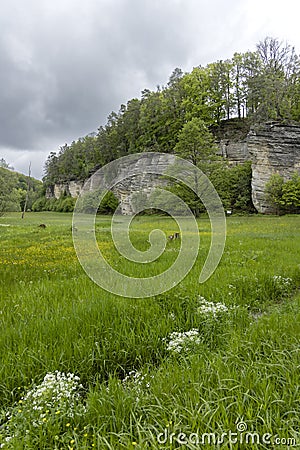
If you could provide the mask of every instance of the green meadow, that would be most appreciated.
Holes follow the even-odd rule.
[[[198,279],[210,246],[210,224],[207,217],[201,217],[198,222],[201,243],[197,261],[187,276],[169,292],[145,299],[122,298],[105,291],[90,280],[79,263],[73,246],[70,213],[26,213],[23,221],[18,213],[8,213],[0,219],[0,449],[66,450],[85,449],[231,449],[284,449],[299,445],[300,389],[299,385],[300,339],[300,216],[232,216],[227,218],[227,236],[225,250],[219,266],[207,282],[199,284]],[[147,265],[131,263],[115,249],[110,234],[110,216],[98,216],[96,222],[96,234],[99,247],[111,266],[123,273],[133,276],[152,275],[172,265],[180,250],[180,240],[168,241],[164,253],[148,272]],[[152,229],[160,228],[167,236],[177,230],[174,219],[158,216],[139,216],[133,221],[130,234],[135,247],[143,251],[149,247],[147,240]],[[230,441],[229,433],[237,433]],[[38,227],[43,222],[47,228]]]

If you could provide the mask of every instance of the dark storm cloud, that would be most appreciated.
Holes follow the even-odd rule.
[[[80,10],[77,2],[63,2],[66,8],[47,8],[38,3],[25,4],[14,11],[14,17],[10,16],[10,26],[2,27],[7,33],[0,43],[1,84],[0,97],[1,110],[0,115],[0,133],[2,146],[24,149],[38,148],[51,139],[65,139],[76,138],[79,134],[93,129],[104,121],[111,108],[126,100],[130,94],[137,95],[142,88],[161,80],[167,66],[172,68],[177,56],[179,61],[185,49],[176,32],[176,11],[168,13],[168,20],[158,3],[127,1],[110,3],[102,2],[87,2],[86,10]],[[32,16],[25,14],[23,24],[21,18],[26,8],[32,11]],[[1,20],[5,25],[5,13]]]
[[[5,10],[10,19],[5,23],[5,12],[0,20],[7,34],[1,41],[0,53],[1,73],[1,144],[19,148],[39,147],[39,139],[61,137],[69,138],[100,124],[110,111],[111,106],[116,106],[130,95],[137,95],[148,83],[152,86],[165,81],[166,71],[170,71],[179,63],[185,63],[190,55],[189,23],[191,16],[184,14],[185,1],[152,1],[129,0],[125,1],[52,2],[52,8],[45,2],[26,2],[13,9],[12,4]],[[197,33],[201,34],[201,14]]]
[[[0,30],[0,154],[14,164],[16,168],[26,170],[30,156],[40,168],[48,153],[63,144],[86,134],[105,122],[107,115],[134,96],[139,96],[142,89],[147,88],[154,89],[157,84],[166,84],[173,69],[177,66],[189,71],[192,67],[220,58],[230,57],[235,50],[248,50],[242,43],[247,41],[243,31],[247,22],[243,7],[256,1],[220,0],[209,3],[197,0],[85,0],[28,0],[24,3],[17,0],[5,0],[1,2]]]

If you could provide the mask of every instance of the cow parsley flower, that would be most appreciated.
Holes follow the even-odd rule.
[[[280,275],[276,275],[272,278],[275,285],[277,295],[280,295],[282,297],[286,297],[290,295],[293,289],[293,282],[292,278],[288,277],[284,277]]]
[[[225,314],[237,308],[237,306],[226,306],[225,304],[218,302],[216,303],[207,301],[204,297],[199,297],[199,306],[197,310],[198,313],[205,316],[209,317],[213,317],[215,318],[222,314]]]
[[[293,280],[291,278],[287,277],[283,277],[279,275],[276,275],[272,277],[276,284],[277,284],[288,287],[291,285],[292,285]]]
[[[151,382],[151,381],[154,377],[154,376],[147,373],[144,373],[139,371],[131,370],[125,377],[122,381],[122,385],[124,389],[132,391],[136,396],[136,401],[140,401],[140,396],[145,394],[146,391],[150,388]]]
[[[174,332],[170,333],[168,341],[167,350],[175,353],[179,353],[183,350],[188,350],[197,345],[201,343],[201,340],[198,329],[192,329],[184,332]]]
[[[42,427],[46,427],[54,421],[62,421],[67,417],[72,419],[74,416],[83,415],[86,411],[79,392],[82,387],[79,377],[71,373],[67,373],[56,371],[55,372],[46,374],[41,384],[34,387],[25,394],[18,403],[7,412],[2,431],[2,436],[5,441],[1,443],[0,448],[6,448],[5,442],[13,441],[18,441],[18,436],[30,433],[29,429]]]

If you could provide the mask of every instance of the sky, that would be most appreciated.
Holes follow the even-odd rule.
[[[18,171],[27,174],[30,161],[34,178],[42,178],[45,160],[51,151],[58,151],[61,146],[97,130],[100,125],[104,125],[111,111],[118,111],[121,104],[135,97],[139,98],[143,88],[156,89],[157,85],[166,85],[173,70],[177,67],[188,73],[194,67],[218,60],[232,57],[234,52],[242,52],[255,49],[256,44],[267,36],[271,36],[295,46],[296,52],[300,54],[300,39],[299,26],[300,4],[298,0],[189,0],[1,0],[0,30],[0,159],[3,158]]]

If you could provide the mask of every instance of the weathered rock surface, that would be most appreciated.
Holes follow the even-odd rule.
[[[69,181],[71,182],[58,183],[54,184],[54,185],[47,188],[46,193],[46,197],[49,198],[54,198],[58,199],[63,195],[69,195],[74,198],[78,197],[80,193],[84,183],[81,181]]]
[[[132,155],[132,158],[122,160],[118,165],[118,174],[112,174],[112,180],[114,180],[114,185],[112,191],[120,201],[120,206],[122,214],[129,215],[136,212],[138,205],[143,205],[155,187],[164,185],[169,182],[156,172],[162,173],[166,171],[171,161],[176,159],[174,155],[157,153],[146,153],[139,156]],[[93,190],[101,185],[101,179],[98,179],[99,175],[101,178],[101,171],[95,173],[91,179],[89,189]]]
[[[265,213],[270,213],[274,212],[272,207],[268,205],[265,196],[265,186],[272,174],[277,173],[281,175],[286,180],[290,178],[295,171],[299,171],[300,167],[300,124],[286,124],[278,122],[270,122],[261,125],[253,126],[250,131],[247,139],[249,154],[252,161],[252,197],[253,203],[258,212]]]
[[[233,141],[224,139],[220,141],[219,146],[220,151],[218,153],[226,159],[227,159],[229,163],[233,165],[238,164],[242,164],[250,159],[247,141],[245,140],[238,142]]]
[[[243,134],[239,136],[239,140],[224,133],[225,139],[219,140],[220,155],[227,159],[233,165],[243,163],[248,160],[252,160],[252,197],[253,203],[258,212],[265,213],[270,213],[274,212],[273,208],[267,204],[265,197],[265,186],[272,174],[277,173],[283,176],[285,180],[289,179],[295,171],[300,171],[300,123],[285,124],[281,122],[268,122],[268,123],[252,126],[246,139],[243,129]],[[149,172],[149,168],[158,166],[162,167],[167,163],[163,155],[153,153],[149,160],[149,154],[142,155],[130,169],[131,174],[125,162],[121,168],[118,176],[120,180],[112,190],[121,203],[122,214],[132,214],[135,210],[135,202],[137,202],[137,192],[139,196],[138,202],[143,201],[143,197],[147,198],[155,186],[166,183],[160,176]],[[81,191],[84,183],[80,181],[71,181],[64,183],[57,184],[47,189],[46,196],[58,198],[64,193],[73,197],[77,197]],[[94,189],[91,183],[90,189]],[[93,181],[97,183],[97,178]]]

